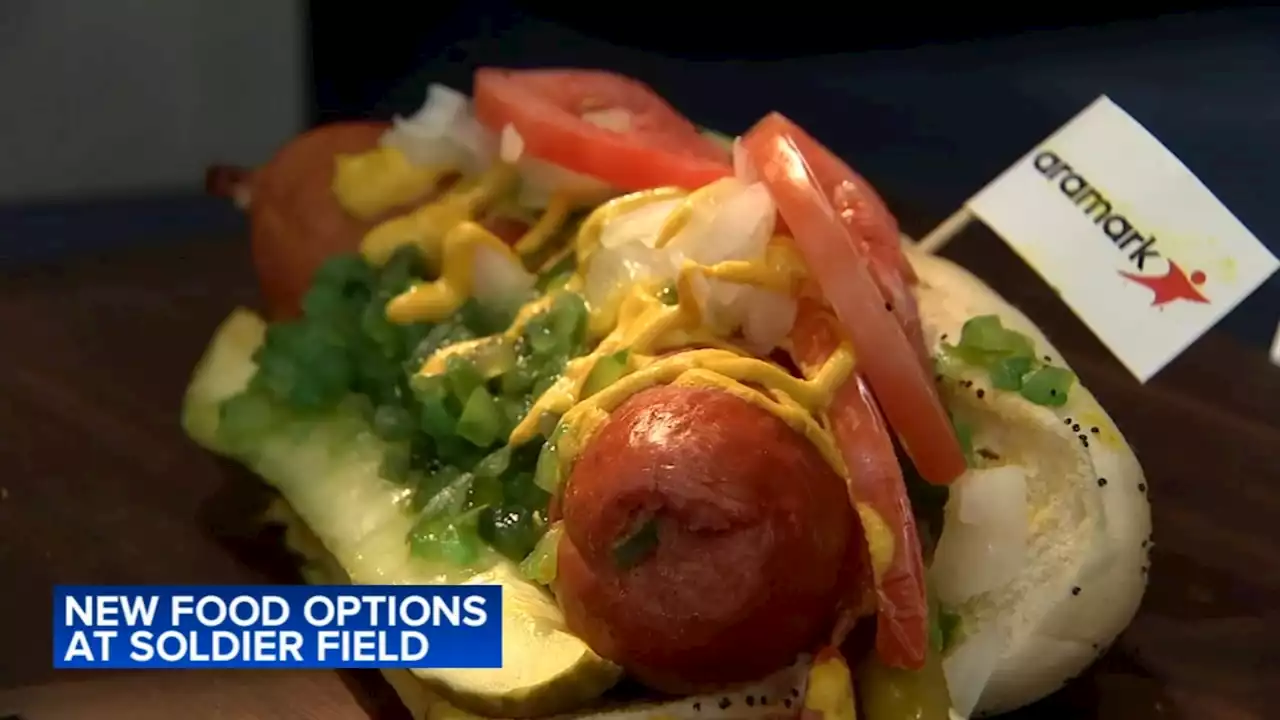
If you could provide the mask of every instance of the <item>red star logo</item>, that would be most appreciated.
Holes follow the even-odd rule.
[[[1179,299],[1197,303],[1210,303],[1209,299],[1199,292],[1197,287],[1203,285],[1206,279],[1205,273],[1199,270],[1194,271],[1188,276],[1174,261],[1169,261],[1166,273],[1162,275],[1138,275],[1121,271],[1120,275],[1150,289],[1154,293],[1152,307],[1159,307]]]

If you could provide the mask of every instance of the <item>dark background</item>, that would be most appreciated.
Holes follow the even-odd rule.
[[[179,99],[238,97],[214,123],[179,123],[166,140],[140,132],[134,146],[92,142],[110,162],[185,147],[191,176],[185,195],[54,199],[0,207],[0,323],[8,341],[0,359],[0,578],[0,640],[0,716],[21,710],[24,717],[364,716],[354,703],[396,702],[378,682],[351,696],[349,674],[232,673],[73,677],[48,670],[48,589],[55,581],[227,583],[278,580],[263,567],[270,551],[233,533],[252,512],[249,479],[184,440],[174,420],[175,403],[213,327],[231,307],[256,297],[240,215],[198,195],[205,145],[182,134],[241,117],[233,130],[270,143],[297,131],[269,108],[264,87],[292,99],[300,82],[259,83],[259,98],[233,84],[243,67],[285,66],[295,47],[283,30],[303,23],[262,19],[279,2],[114,3],[100,15],[126,16],[111,34],[82,18],[99,5],[80,0],[26,0],[27,9],[58,8],[76,16],[110,48],[162,26],[180,30],[172,46],[203,40],[216,82],[192,85]],[[1094,27],[1016,34],[1009,29],[1068,22],[964,7],[945,18],[903,3],[860,18],[810,10],[792,17],[760,10],[691,23],[652,5],[603,7],[556,25],[509,6],[482,2],[463,11],[446,3],[395,11],[368,2],[314,15],[313,120],[410,111],[421,99],[427,80],[439,78],[463,88],[475,63],[602,65],[645,78],[701,122],[737,131],[773,106],[797,117],[874,179],[912,232],[924,231],[1029,147],[1104,90],[1155,130],[1274,250],[1280,224],[1274,175],[1280,70],[1277,11],[1244,9],[1117,23],[1075,12]],[[1259,346],[1277,322],[1276,281],[1228,321],[1229,329],[1256,342],[1247,352],[1219,332],[1205,338],[1145,387],[1133,382],[1052,293],[995,238],[977,231],[947,249],[1042,323],[1126,433],[1150,478],[1157,538],[1145,608],[1111,652],[1078,683],[1024,713],[1033,718],[1258,718],[1275,716],[1274,686],[1280,681],[1280,547],[1274,527],[1280,505],[1275,398],[1280,395],[1280,371],[1266,364]],[[64,35],[3,24],[22,0],[0,0],[0,59],[16,36],[40,40],[48,56],[64,52],[76,70],[53,78],[75,80],[105,58],[75,55]],[[114,73],[165,98],[195,72],[158,77],[167,58],[147,45],[133,59],[158,64],[152,76]],[[6,133],[38,147],[66,129],[12,91],[5,109],[40,119],[52,132]],[[79,111],[74,130],[99,122],[77,82],[66,86]],[[216,40],[255,28],[273,55]],[[666,52],[618,49],[597,39],[602,31]],[[0,152],[0,178],[17,175],[14,153]],[[177,16],[140,24],[156,7]],[[32,85],[51,86],[31,63]],[[213,34],[187,31],[221,19]],[[181,185],[188,166],[171,164]],[[120,101],[111,87],[98,98]]]
[[[1172,149],[1274,253],[1280,251],[1280,212],[1273,200],[1280,192],[1273,166],[1280,148],[1280,8],[1241,6],[1170,13],[1196,4],[1165,4],[1163,14],[1118,6],[1103,9],[1051,3],[951,7],[915,2],[893,6],[798,4],[808,10],[786,14],[786,5],[732,5],[741,13],[681,11],[672,3],[565,4],[427,3],[395,13],[396,22],[345,3],[312,4],[313,121],[410,112],[421,102],[426,83],[436,80],[465,90],[476,65],[607,67],[645,80],[698,123],[736,133],[773,108],[792,116],[858,168],[889,198],[909,231],[922,235],[1018,157],[1102,93],[1108,94]],[[1222,326],[1258,347],[1268,346],[1280,315],[1280,280],[1277,274]],[[375,38],[375,50],[352,52],[352,37]]]
[[[412,112],[433,80],[466,90],[476,65],[603,67],[644,79],[696,121],[729,132],[741,131],[768,110],[779,109],[797,120],[848,160],[884,193],[912,235],[926,232],[1020,155],[1105,92],[1167,144],[1272,251],[1280,254],[1280,181],[1273,169],[1280,147],[1280,8],[1233,6],[1171,12],[1195,4],[1165,5],[1163,12],[1055,4],[936,5],[932,3],[830,4],[728,5],[734,12],[694,3],[529,3],[441,0],[411,3],[305,3],[309,122]],[[185,193],[0,206],[0,266],[60,260],[71,252],[108,252],[130,244],[167,244],[202,237],[244,237],[244,220],[226,205],[199,197],[199,176]],[[1280,315],[1280,281],[1278,274],[1220,326],[1259,349],[1268,346]],[[252,102],[238,110],[252,116]]]

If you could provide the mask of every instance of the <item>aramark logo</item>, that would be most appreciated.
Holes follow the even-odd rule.
[[[1157,248],[1157,238],[1153,235],[1144,235],[1124,215],[1113,211],[1112,203],[1097,189],[1091,185],[1066,162],[1050,150],[1042,150],[1034,156],[1033,167],[1050,182],[1056,182],[1061,193],[1082,211],[1120,251],[1128,251],[1126,258],[1138,273],[1120,271],[1120,275],[1149,289],[1154,293],[1152,306],[1162,306],[1179,299],[1199,303],[1208,303],[1209,299],[1196,288],[1205,282],[1207,276],[1197,269],[1188,275],[1173,261],[1163,257]],[[1163,260],[1168,268],[1161,274],[1145,274],[1149,262]]]

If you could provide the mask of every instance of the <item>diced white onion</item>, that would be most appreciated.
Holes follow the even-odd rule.
[[[414,164],[455,166],[466,171],[474,172],[484,168],[492,159],[495,141],[491,134],[480,125],[473,116],[469,99],[464,95],[440,84],[431,84],[423,107],[409,118],[395,117],[391,128],[380,139],[381,144],[399,150]]]
[[[471,102],[467,96],[442,85],[434,84],[429,87],[427,100],[419,111],[409,118],[395,117],[393,128],[382,135],[381,144],[398,149],[416,165],[451,166],[472,174],[484,171],[497,159],[516,164],[522,179],[518,204],[535,209],[545,208],[552,193],[559,191],[567,192],[579,203],[596,204],[613,195],[613,191],[605,182],[535,159],[527,154],[525,140],[512,125],[507,125],[500,134],[494,134],[482,126],[474,116]]]
[[[1000,587],[1014,578],[1025,562],[1029,529],[1026,477],[1021,469],[1011,466],[969,470],[952,485],[943,528],[929,573],[940,601],[949,605],[959,604],[974,596]]]
[[[729,260],[753,260],[761,258],[774,229],[776,209],[766,189],[760,184],[746,185],[730,177],[716,182],[720,186],[712,191],[705,201],[695,204],[687,223],[668,245],[680,257],[707,265]]]
[[[640,242],[634,242],[616,247],[598,250],[590,259],[584,279],[584,293],[586,301],[593,306],[602,306],[608,303],[616,291],[640,280],[672,277],[675,273],[665,253],[655,250]]]
[[[655,245],[659,231],[670,214],[682,202],[678,198],[650,202],[628,212],[613,218],[602,228],[599,242],[603,248],[614,248],[633,242],[640,242],[651,248]]]
[[[750,350],[762,355],[767,354],[780,345],[789,334],[794,324],[798,308],[796,300],[788,295],[759,288],[746,288],[745,297],[741,302],[745,306],[744,317],[742,323],[743,335]]]
[[[692,295],[692,300],[699,311],[702,324],[717,334],[726,335],[732,332],[734,328],[740,324],[740,318],[731,316],[732,307],[723,302],[724,287],[725,283],[715,279],[709,279],[699,273],[689,278],[688,287]]]
[[[532,288],[536,282],[536,277],[525,270],[521,263],[508,255],[481,244],[475,248],[473,258],[473,295],[482,302],[509,300],[519,294]]]
[[[968,717],[976,706],[1003,653],[1003,641],[998,624],[990,623],[973,635],[967,637],[943,659],[943,671],[954,710],[963,717]]]
[[[774,230],[776,209],[763,184],[747,184],[728,177],[699,192],[686,223],[662,250],[653,247],[667,218],[684,200],[669,200],[649,203],[610,220],[601,230],[601,249],[594,255],[587,270],[585,287],[588,303],[607,303],[620,288],[642,279],[672,279],[686,260],[704,266],[726,261],[756,261],[762,259]],[[704,323],[716,333],[727,336],[740,329],[749,348],[763,355],[779,345],[789,334],[796,315],[796,302],[789,296],[695,273],[689,280],[690,300],[698,307]]]

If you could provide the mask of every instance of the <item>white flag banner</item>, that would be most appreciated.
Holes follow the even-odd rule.
[[[1002,238],[1055,289],[1062,299],[1140,381],[1145,382],[1249,295],[1277,269],[1277,259],[1166,147],[1121,108],[1103,95],[968,201],[968,209]]]

